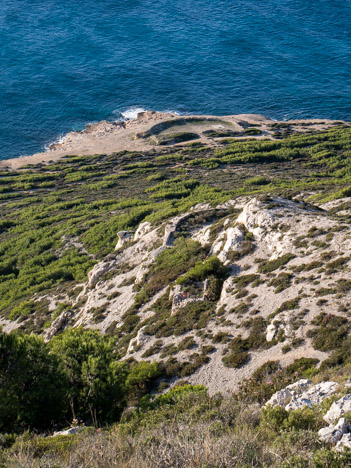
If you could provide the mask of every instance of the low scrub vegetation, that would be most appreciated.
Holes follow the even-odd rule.
[[[30,467],[51,466],[74,468],[85,466],[100,468],[107,466],[129,467],[136,466],[143,468],[151,466],[159,468],[167,466],[199,468],[209,466],[221,468],[250,466],[258,468],[264,466],[279,467],[302,466],[310,468],[329,467],[341,468],[350,464],[350,454],[334,452],[319,442],[315,431],[321,427],[321,416],[318,410],[304,409],[288,413],[279,407],[260,410],[258,404],[239,401],[234,397],[209,396],[205,388],[198,386],[185,385],[171,389],[166,394],[156,397],[144,397],[138,410],[125,414],[119,424],[112,425],[106,430],[88,428],[75,435],[46,438],[32,434],[15,438],[10,436],[2,442],[5,446],[0,455],[1,463],[5,465]]]

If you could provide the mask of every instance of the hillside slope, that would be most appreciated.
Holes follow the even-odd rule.
[[[240,124],[239,135],[232,130],[207,128],[203,122],[187,122],[206,133],[200,140],[174,127],[162,126],[137,138],[147,139],[150,149],[104,154],[65,156],[61,161],[4,169],[0,174],[0,368],[0,466],[37,467],[41,466],[79,467],[132,466],[185,467],[269,466],[282,467],[340,468],[350,465],[351,429],[350,408],[351,338],[350,334],[351,258],[351,127],[348,123],[326,122],[275,123],[257,120]]]
[[[169,379],[184,379],[207,386],[211,393],[234,389],[264,363],[273,359],[287,365],[302,357],[323,361],[341,346],[339,340],[349,334],[348,316],[351,285],[350,272],[350,204],[349,200],[351,131],[348,125],[334,126],[323,132],[310,131],[306,122],[304,134],[290,128],[291,135],[277,140],[224,138],[216,135],[216,148],[199,143],[170,146],[142,154],[128,152],[91,156],[69,156],[59,163],[27,167],[17,172],[3,171],[0,178],[2,208],[0,245],[1,263],[0,304],[4,331],[16,329],[42,334],[48,340],[69,326],[95,328],[115,338],[119,359],[154,360],[163,362]],[[337,333],[336,342],[324,343],[322,335],[329,332]]]

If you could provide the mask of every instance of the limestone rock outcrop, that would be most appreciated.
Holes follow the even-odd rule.
[[[341,418],[335,426],[333,425],[323,428],[318,431],[319,439],[324,442],[326,443],[333,444],[337,443],[343,436],[345,434],[348,432],[349,426],[347,423],[345,418]]]
[[[70,311],[64,311],[51,323],[50,327],[46,329],[44,336],[44,340],[47,342],[51,340],[54,336],[63,331],[67,326],[69,321],[72,317],[74,312]]]
[[[134,232],[132,231],[121,231],[117,233],[118,237],[118,241],[116,245],[115,250],[117,250],[124,246],[126,243],[130,242],[133,238]]]
[[[266,405],[279,406],[284,408],[289,411],[320,404],[325,398],[329,397],[337,391],[339,385],[335,382],[324,382],[314,385],[313,386],[311,381],[307,379],[302,379],[297,382],[288,386],[283,389],[276,392],[266,404]]]
[[[343,415],[351,411],[351,394],[347,394],[338,400],[333,403],[327,413],[325,414],[324,419],[327,423],[331,424],[335,422],[337,420]]]

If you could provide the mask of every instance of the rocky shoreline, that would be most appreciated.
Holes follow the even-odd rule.
[[[106,154],[122,151],[150,151],[161,146],[172,146],[192,142],[200,142],[212,146],[217,146],[218,138],[228,137],[245,138],[275,138],[277,131],[290,132],[300,132],[324,130],[335,124],[337,121],[316,119],[310,120],[294,120],[283,122],[276,122],[262,115],[250,114],[231,115],[227,116],[193,115],[182,116],[172,113],[164,113],[152,111],[138,113],[137,118],[124,121],[103,121],[88,125],[83,131],[73,131],[64,136],[61,140],[50,145],[47,151],[27,156],[0,161],[0,167],[15,170],[24,166],[56,161],[67,155],[83,155]],[[250,131],[250,128],[258,131]]]

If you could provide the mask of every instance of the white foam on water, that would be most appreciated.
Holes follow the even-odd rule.
[[[44,150],[45,152],[50,151],[52,145],[62,144],[66,141],[67,137],[67,134],[66,134],[58,136],[54,141],[52,141],[44,146]]]
[[[149,110],[139,106],[132,106],[121,112],[119,109],[114,110],[113,113],[114,114],[121,117],[116,120],[116,121],[136,119],[139,113],[145,112]],[[64,143],[67,138],[67,134],[63,134],[58,136],[55,140],[50,142],[43,146],[44,152],[50,151],[52,145],[59,145]],[[182,114],[178,111],[167,109],[168,110],[157,111],[155,112],[169,113],[178,115]],[[98,122],[90,122],[85,125],[85,129],[88,126]],[[80,130],[71,130],[74,131],[82,131]]]
[[[122,117],[127,120],[135,119],[137,118],[138,114],[146,111],[146,109],[136,106],[134,106],[129,108],[123,112],[121,112]]]
[[[128,108],[122,111],[119,109],[114,110],[113,113],[114,114],[118,116],[121,116],[123,120],[127,120],[136,119],[139,113],[150,111],[150,109],[146,109],[140,106],[135,105]],[[178,115],[180,115],[181,114],[177,111],[169,109],[165,110],[157,111],[155,112],[170,113]]]

